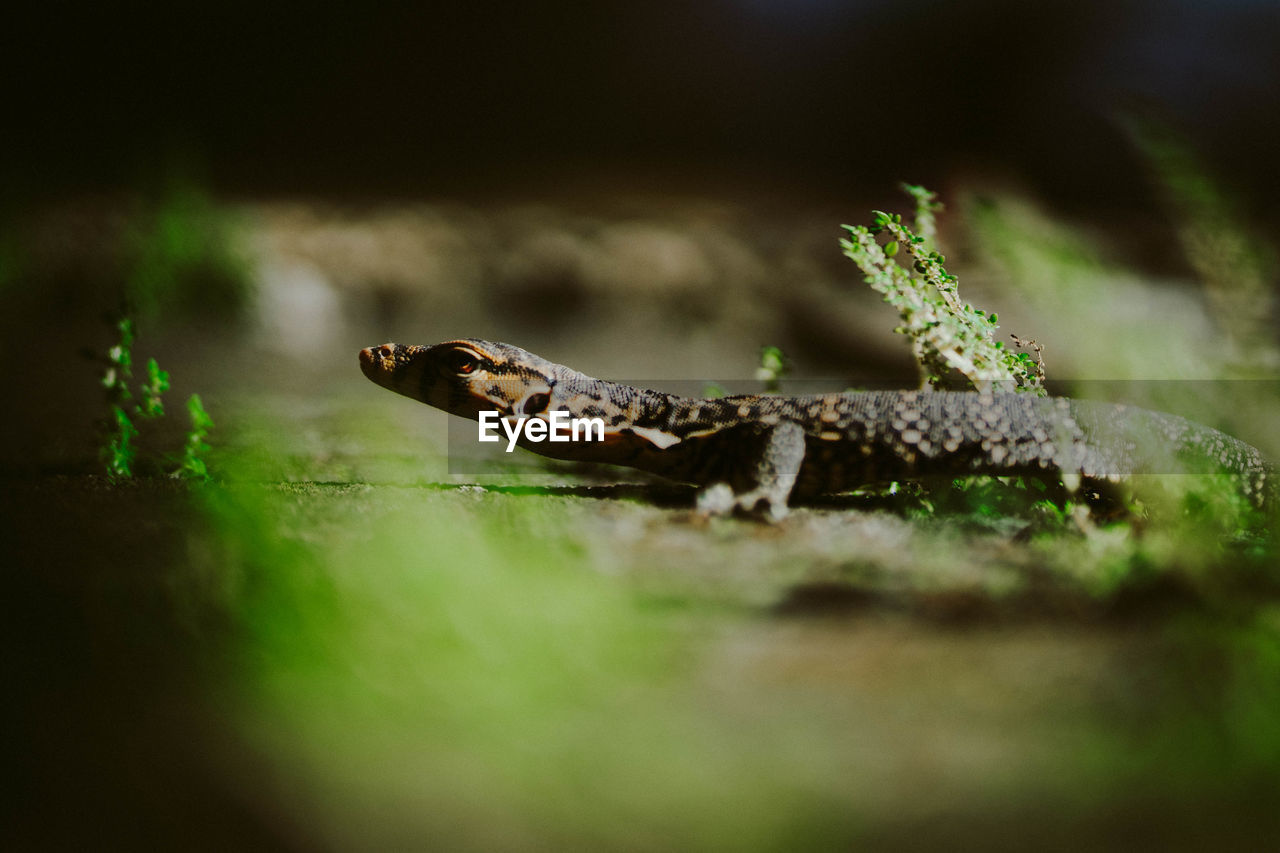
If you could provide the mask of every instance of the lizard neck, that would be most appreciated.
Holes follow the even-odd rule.
[[[683,415],[700,402],[695,399],[593,378],[574,372],[559,378],[554,395],[557,406],[566,409],[572,417],[589,418],[602,418],[609,427],[628,425],[646,428],[666,429],[679,422]]]

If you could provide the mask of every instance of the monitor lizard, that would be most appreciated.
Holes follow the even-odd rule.
[[[1083,482],[1117,481],[1136,473],[1219,473],[1229,475],[1256,507],[1275,506],[1276,471],[1257,449],[1229,435],[1178,416],[1118,404],[1011,393],[918,390],[833,393],[809,396],[744,395],[697,399],[597,379],[508,344],[458,338],[428,347],[388,343],[360,351],[363,373],[378,385],[456,415],[478,420],[482,411],[498,411],[503,418],[548,417],[555,410],[576,418],[602,418],[605,425],[604,440],[561,443],[518,441],[519,446],[551,458],[621,464],[701,487],[698,508],[713,515],[740,511],[776,520],[785,516],[790,501],[882,482],[942,475],[1028,475],[1059,480],[1074,490]]]

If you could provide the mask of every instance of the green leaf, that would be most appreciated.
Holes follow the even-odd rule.
[[[117,329],[120,333],[121,337],[121,345],[124,349],[128,349],[131,345],[135,336],[133,322],[130,317],[126,316],[120,319],[117,323]]]
[[[194,429],[202,431],[206,431],[214,427],[214,423],[204,408],[201,399],[198,394],[192,394],[187,402],[187,409]]]
[[[147,363],[148,383],[160,393],[168,390],[170,386],[170,376],[168,372],[160,369],[155,359],[151,358]]]
[[[168,372],[161,370],[155,359],[151,357],[146,364],[147,379],[141,390],[142,399],[136,408],[139,414],[149,418],[159,417],[165,413],[161,395],[170,388],[170,380]]]
[[[127,478],[132,476],[132,465],[136,452],[132,442],[138,433],[127,413],[122,407],[114,404],[110,407],[114,430],[103,452],[105,466],[109,477],[113,479]]]

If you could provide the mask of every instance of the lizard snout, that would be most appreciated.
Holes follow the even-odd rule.
[[[377,381],[375,377],[380,373],[390,370],[394,365],[394,344],[385,344],[380,346],[365,348],[360,351],[359,356],[362,372],[369,378]]]

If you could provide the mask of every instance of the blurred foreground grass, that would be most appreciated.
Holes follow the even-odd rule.
[[[238,602],[247,640],[245,717],[251,737],[282,759],[323,807],[322,814],[297,816],[322,822],[325,836],[347,849],[432,840],[449,847],[483,849],[584,843],[639,846],[776,843],[802,832],[816,803],[805,803],[795,786],[796,756],[758,753],[739,731],[723,725],[690,691],[689,672],[699,667],[697,639],[715,631],[714,624],[697,626],[647,605],[587,566],[586,546],[559,532],[557,513],[518,499],[484,501],[393,489],[303,490],[253,490],[217,496],[214,512],[226,534],[215,539],[215,562],[244,579]],[[277,536],[282,524],[294,528],[284,541]]]
[[[1280,713],[1268,674],[1280,647],[1280,612],[1273,608],[1223,622],[1182,612],[1150,634],[1123,623],[1050,632],[1043,625],[915,628],[875,610],[836,608],[833,619],[794,618],[750,605],[751,595],[784,595],[816,570],[812,561],[779,571],[777,555],[798,543],[750,525],[729,523],[715,531],[719,558],[695,557],[697,545],[653,530],[619,541],[618,527],[670,525],[672,512],[581,499],[376,487],[224,489],[210,494],[215,528],[205,557],[234,581],[229,596],[245,641],[235,712],[250,739],[284,767],[294,817],[343,850],[436,843],[468,850],[557,846],[778,848],[839,845],[860,836],[908,847],[938,819],[970,821],[999,844],[1002,822],[1043,821],[1048,803],[1062,828],[1098,829],[1099,816],[1182,821],[1172,810],[1180,798],[1245,792],[1277,767]],[[681,592],[676,574],[700,575],[717,593]]]
[[[1266,565],[1236,548],[1165,539],[1163,534],[1082,538],[1062,556],[959,519],[910,519],[893,512],[803,508],[781,529],[727,520],[705,527],[689,523],[685,511],[579,490],[515,491],[235,480],[187,489],[154,482],[107,489],[76,481],[4,489],[18,561],[41,571],[10,575],[5,647],[20,652],[6,682],[25,693],[11,767],[25,783],[16,838],[34,847],[93,838],[106,846],[244,844],[295,849],[840,848],[862,841],[880,849],[1022,849],[1031,836],[1040,849],[1198,846],[1249,849],[1280,832],[1272,796],[1280,769],[1280,609]],[[1122,554],[1130,571],[1104,578]]]

